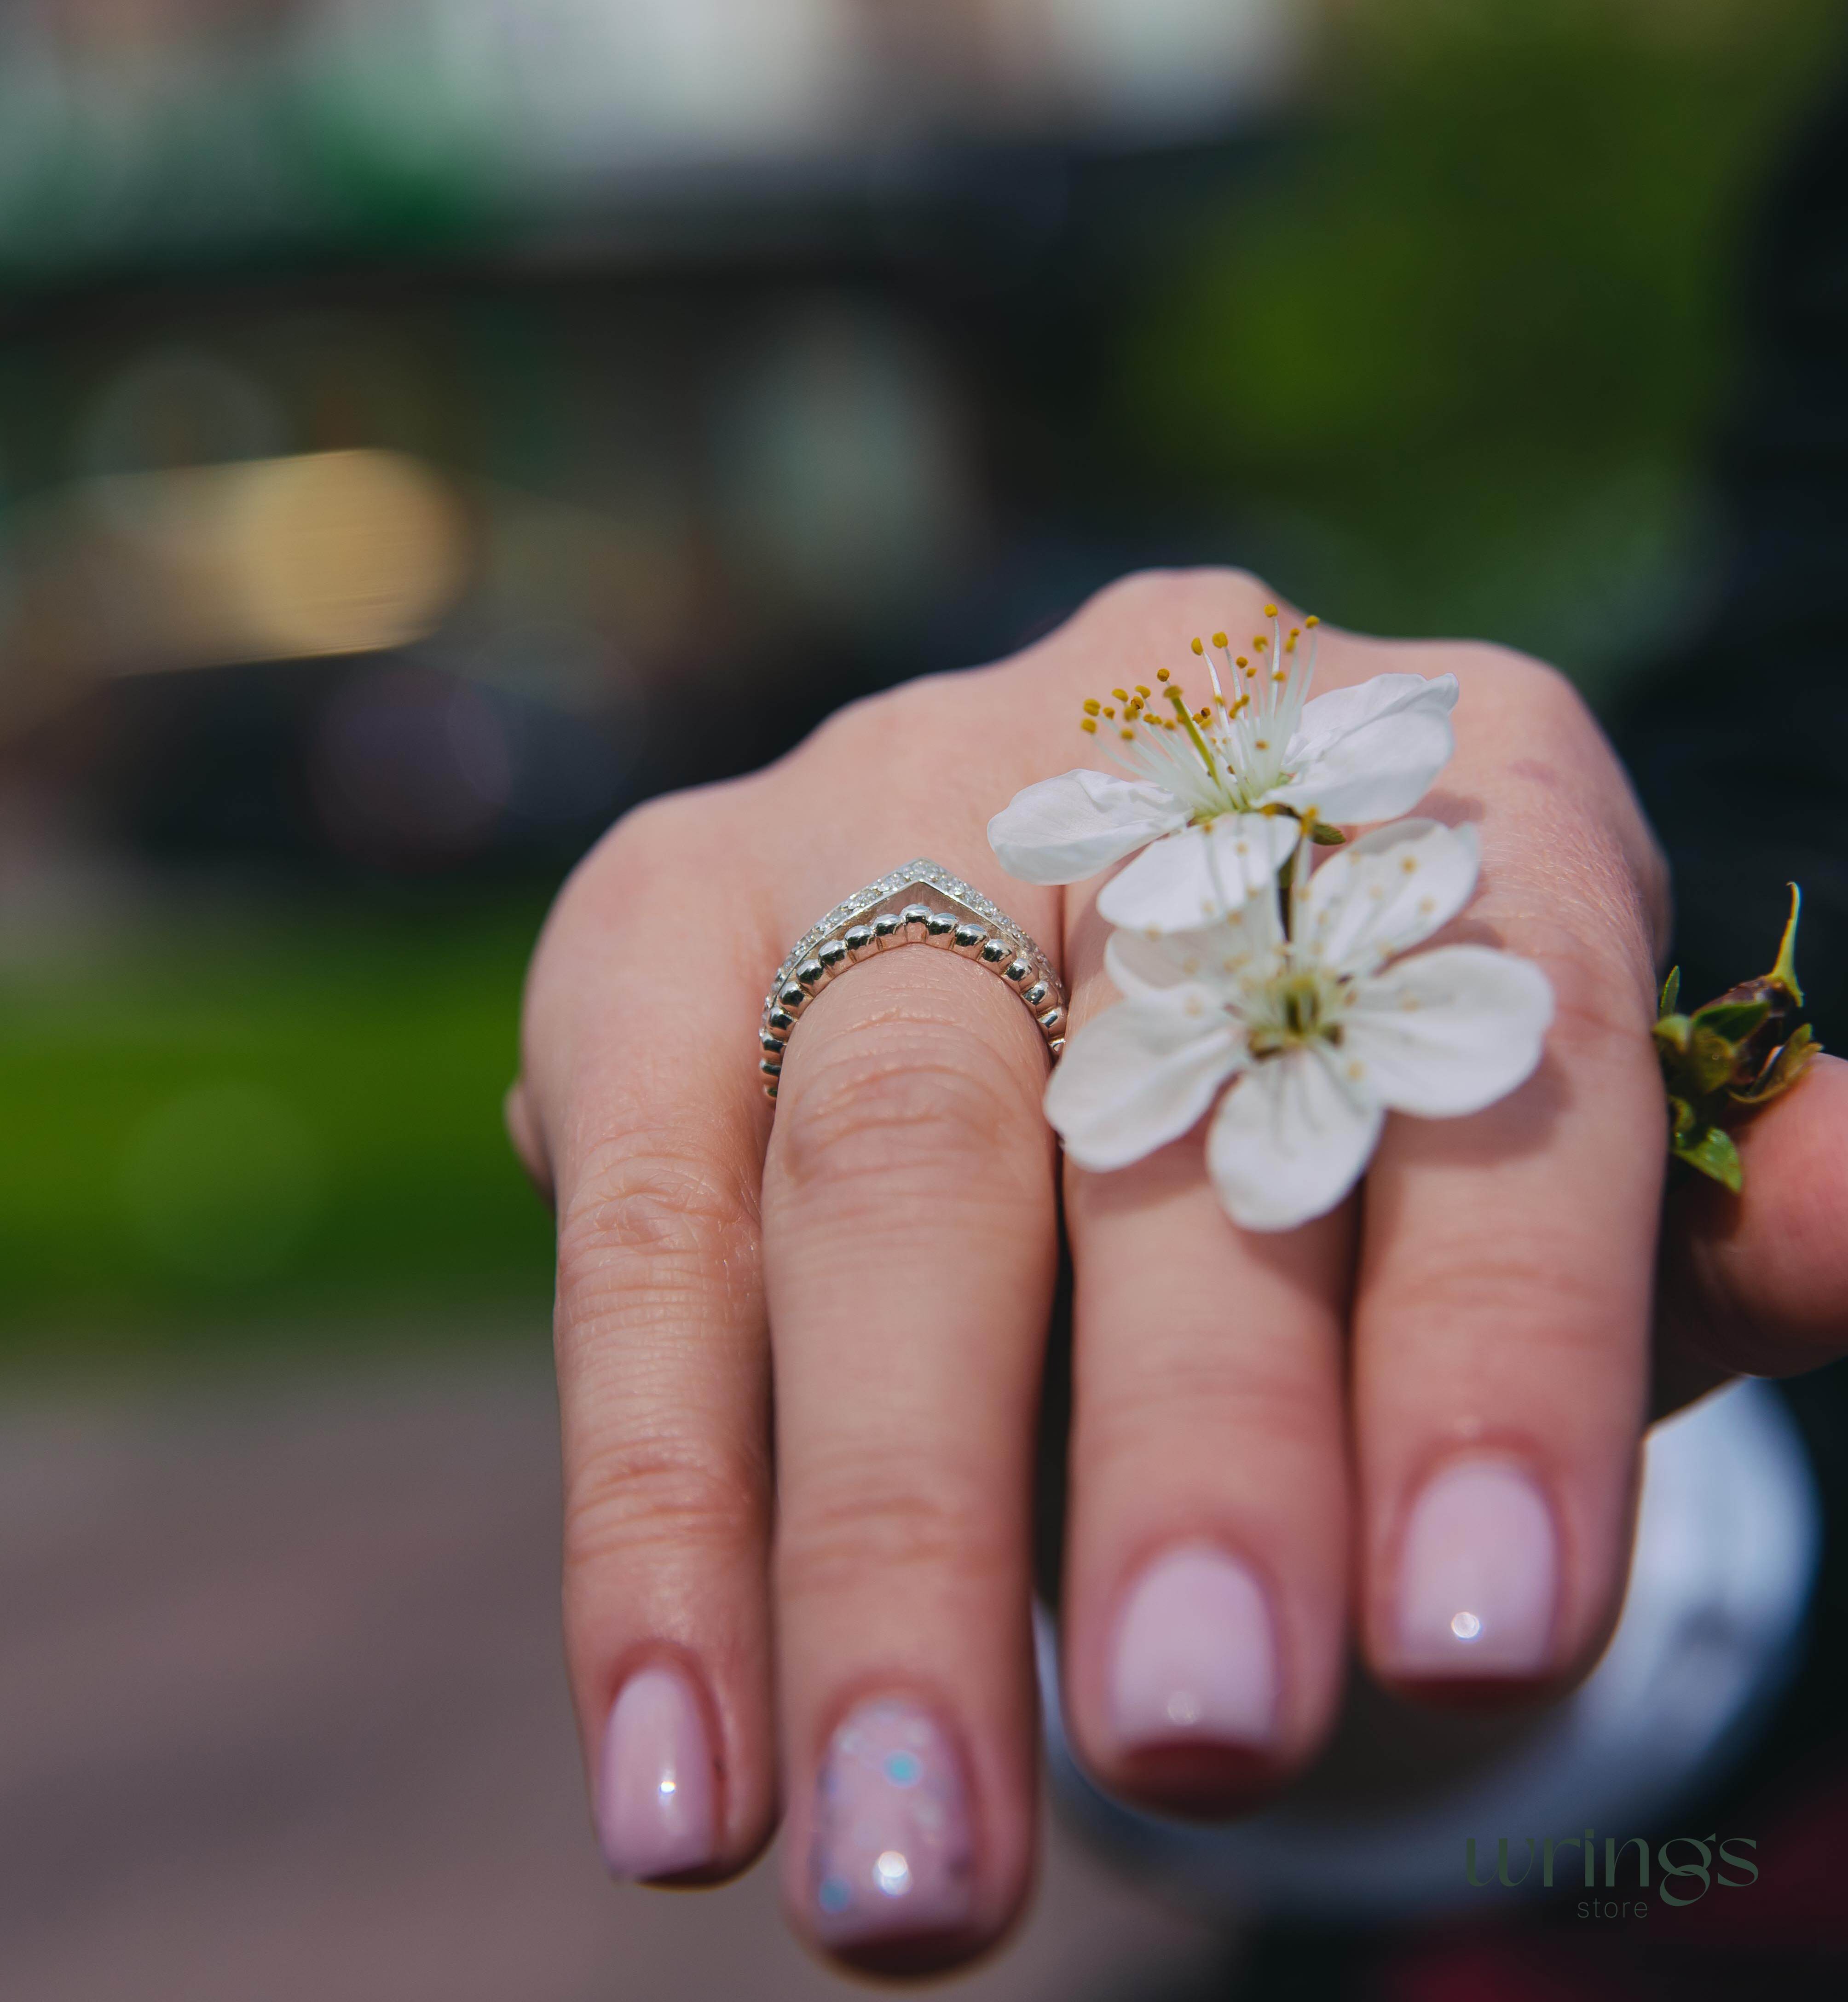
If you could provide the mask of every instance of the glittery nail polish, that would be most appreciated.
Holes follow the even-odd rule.
[[[817,1934],[828,1945],[849,1946],[866,1941],[956,1930],[971,1919],[974,1889],[968,1808],[961,1762],[947,1733],[930,1714],[912,1702],[886,1697],[863,1704],[842,1721],[829,1742],[818,1779],[807,1896]]]

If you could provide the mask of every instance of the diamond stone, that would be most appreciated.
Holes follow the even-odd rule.
[[[921,890],[935,892],[937,898],[959,906],[964,914],[979,918],[988,929],[1006,939],[1018,954],[1034,960],[1037,971],[1051,977],[1051,966],[1036,941],[976,888],[922,856],[872,883],[837,906],[798,940],[779,968],[765,1002],[765,1018],[798,965],[813,957],[821,943],[856,922],[865,922],[887,906],[896,908],[915,900],[915,893]]]

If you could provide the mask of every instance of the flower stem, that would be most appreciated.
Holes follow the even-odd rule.
[[[1299,839],[1292,856],[1285,923],[1286,936],[1294,943],[1299,942],[1303,931],[1300,921],[1306,915],[1310,874],[1311,850],[1317,820],[1313,807],[1305,808],[1299,818]]]

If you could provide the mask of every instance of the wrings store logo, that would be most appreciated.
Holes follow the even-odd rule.
[[[1649,1892],[1672,1907],[1693,1905],[1713,1889],[1737,1889],[1755,1883],[1759,1874],[1753,1838],[1677,1836],[1663,1840],[1653,1854],[1644,1837],[1606,1838],[1602,1845],[1603,1884],[1599,1885],[1599,1852],[1593,1829],[1587,1828],[1581,1836],[1558,1838],[1523,1837],[1525,1855],[1516,1858],[1508,1836],[1496,1838],[1494,1873],[1488,1875],[1486,1854],[1479,1875],[1477,1842],[1473,1835],[1466,1841],[1466,1874],[1471,1886],[1486,1889],[1497,1883],[1512,1890],[1533,1882],[1537,1889],[1550,1889],[1575,1882],[1581,1868],[1584,1889],[1630,1892],[1621,1902],[1593,1897],[1578,1901],[1578,1916],[1584,1917],[1648,1917]],[[1634,1884],[1619,1882],[1634,1866]]]

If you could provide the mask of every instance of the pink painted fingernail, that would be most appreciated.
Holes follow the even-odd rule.
[[[610,1713],[603,1745],[597,1805],[600,1841],[608,1868],[619,1878],[641,1880],[671,1875],[710,1862],[715,1852],[715,1791],[712,1755],[699,1700],[687,1677],[678,1669],[656,1665],[642,1669],[625,1683]]]
[[[1119,1617],[1109,1688],[1110,1721],[1124,1749],[1186,1740],[1260,1746],[1273,1740],[1278,1696],[1278,1668],[1272,1619],[1264,1591],[1247,1567],[1213,1547],[1197,1545],[1171,1551],[1152,1564],[1134,1584]]]
[[[882,1699],[864,1704],[846,1717],[831,1739],[818,1775],[809,1889],[816,1930],[825,1944],[840,1945],[957,1930],[969,1923],[973,1906],[972,1848],[965,1783],[956,1747],[931,1714],[905,1700]]]
[[[1403,1674],[1461,1678],[1537,1674],[1548,1667],[1557,1584],[1558,1557],[1555,1529],[1547,1500],[1533,1478],[1516,1462],[1477,1457],[1453,1463],[1432,1477],[1412,1508],[1400,1561],[1396,1625],[1388,1669]]]

